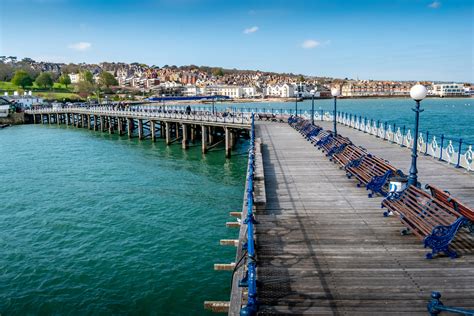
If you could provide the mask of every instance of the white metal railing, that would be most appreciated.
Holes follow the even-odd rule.
[[[464,143],[462,139],[457,140],[444,138],[444,135],[433,135],[428,132],[419,133],[417,140],[417,151],[424,154],[445,162],[458,168],[463,168],[470,172],[474,171],[473,150],[472,145]],[[366,133],[404,147],[412,148],[415,142],[411,130],[404,127],[364,118],[360,116],[339,112],[336,117],[337,122],[341,124]],[[329,112],[327,112],[322,119],[333,121],[333,115]]]
[[[204,122],[211,122],[233,124],[251,125],[251,113],[239,112],[223,112],[197,111],[188,112],[174,109],[161,110],[135,109],[115,109],[111,107],[66,107],[64,108],[46,108],[30,110],[26,110],[25,113],[30,114],[81,114],[103,116],[114,116],[140,118],[153,120],[157,120],[165,118],[172,119],[188,120]]]

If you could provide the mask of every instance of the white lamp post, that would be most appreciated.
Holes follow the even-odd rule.
[[[406,184],[417,186],[418,183],[417,178],[417,146],[418,142],[419,120],[419,114],[425,110],[420,109],[420,102],[427,96],[427,91],[426,87],[420,84],[417,84],[411,88],[410,93],[411,98],[415,100],[416,104],[416,107],[412,109],[415,113],[415,127],[413,147],[411,156],[412,156],[411,166],[409,172],[408,183]]]
[[[336,116],[337,112],[337,97],[340,96],[340,92],[339,88],[335,87],[331,89],[331,93],[334,99],[334,103],[333,120],[333,130],[334,136],[337,136]]]

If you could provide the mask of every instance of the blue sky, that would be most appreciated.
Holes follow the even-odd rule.
[[[94,1],[64,0],[0,0],[0,54],[27,57],[39,60],[65,62],[93,62],[110,61],[139,62],[159,66],[196,64],[231,68],[300,73],[311,75],[368,79],[474,81],[473,32],[473,0],[368,0],[364,1],[338,0],[289,1],[159,0],[98,0]]]

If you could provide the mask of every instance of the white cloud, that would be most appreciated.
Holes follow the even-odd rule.
[[[439,1],[436,1],[432,2],[432,3],[428,5],[428,7],[433,9],[437,9],[441,6],[441,2]]]
[[[254,27],[247,28],[242,32],[245,34],[249,34],[257,32],[259,28],[256,26],[252,26]]]
[[[79,51],[85,51],[91,48],[92,44],[88,42],[77,42],[79,43],[70,44],[68,47],[68,48]]]
[[[311,49],[316,47],[320,45],[320,42],[316,41],[317,40],[308,39],[303,42],[301,46],[305,49]]]

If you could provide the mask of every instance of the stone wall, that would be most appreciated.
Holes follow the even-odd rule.
[[[0,117],[0,124],[8,124],[15,125],[29,123],[28,118],[25,118],[25,114],[23,113],[13,113],[8,116],[9,117],[3,118],[5,117]]]

